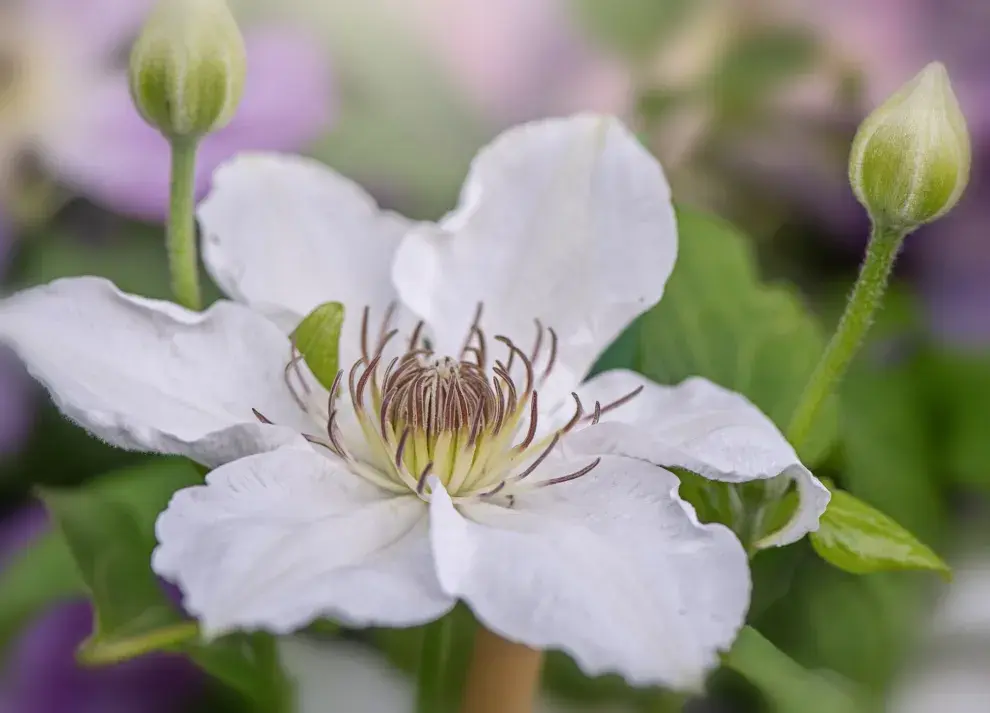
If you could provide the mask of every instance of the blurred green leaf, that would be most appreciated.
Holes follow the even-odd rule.
[[[941,472],[929,423],[928,406],[924,399],[924,383],[917,359],[909,354],[900,358],[877,360],[859,359],[847,375],[840,392],[842,411],[840,437],[843,453],[842,486],[856,497],[873,504],[926,541],[941,535],[946,506],[935,481]]]
[[[938,443],[943,450],[939,454],[941,470],[958,485],[990,490],[990,359],[984,354],[956,352],[941,350],[927,354],[925,365],[928,384],[930,388],[928,408],[933,412],[936,423]]]
[[[573,0],[573,7],[579,19],[595,37],[611,47],[635,58],[649,53],[671,32],[677,29],[695,6],[690,0],[610,0],[606,3],[599,0]]]
[[[713,71],[712,88],[717,108],[723,116],[737,117],[758,108],[769,99],[771,94],[783,87],[785,83],[810,72],[819,56],[818,42],[814,34],[803,28],[771,28],[757,32],[741,35],[728,47]]]
[[[895,570],[934,570],[948,577],[951,573],[949,567],[932,551],[892,519],[844,491],[832,487],[832,498],[816,532],[809,535],[814,549],[823,559],[842,570],[856,574]]]
[[[132,651],[141,652],[162,647],[151,644],[183,633],[184,619],[169,602],[150,567],[151,554],[156,544],[153,529],[155,519],[175,490],[201,482],[201,477],[183,461],[165,459],[115,473],[86,486],[69,490],[45,490],[42,496],[53,520],[63,534],[79,571],[92,595],[95,612],[94,633],[80,649],[80,659],[90,663],[105,663],[132,657]]]
[[[759,282],[753,253],[745,237],[727,222],[682,207],[678,211],[680,242],[677,262],[660,303],[641,318],[639,370],[662,384],[673,384],[697,374],[746,395],[781,427],[786,426],[809,377],[824,348],[824,336],[819,324],[801,302],[796,290],[787,286],[771,286]],[[813,434],[800,455],[806,464],[814,465],[826,455],[837,435],[836,402],[832,398],[822,411]]]
[[[661,88],[649,88],[640,93],[637,99],[637,114],[645,120],[649,126],[656,126],[656,122],[662,121],[676,109],[685,103],[694,99],[694,93],[686,89],[663,87]]]
[[[790,630],[778,643],[788,642],[788,652],[802,661],[833,670],[866,687],[873,693],[882,696],[916,649],[923,628],[917,625],[930,615],[930,576],[908,572],[875,573],[869,576],[853,575],[830,566],[813,554],[811,559],[790,592],[792,617],[784,615],[779,626]]]
[[[742,675],[760,690],[777,713],[856,713],[864,709],[854,696],[836,683],[805,669],[777,648],[752,627],[747,626],[742,629],[731,650],[724,658],[724,665]]]
[[[79,488],[43,491],[43,498],[68,545],[79,574],[92,595],[95,613],[94,634],[80,647],[79,660],[92,665],[112,663],[157,650],[186,653],[203,668],[243,694],[258,711],[284,711],[289,699],[289,687],[279,667],[273,637],[261,634],[237,635],[207,644],[201,642],[197,624],[183,616],[172,603],[149,565],[156,542],[154,528],[156,519],[176,490],[202,483],[202,475],[187,460],[161,457],[136,467],[118,471]]]
[[[589,373],[589,377],[604,371],[612,369],[635,369],[638,361],[640,347],[639,340],[639,331],[642,320],[636,320],[604,351]]]
[[[49,606],[61,600],[85,595],[86,590],[60,532],[51,530],[37,536],[0,571],[0,649],[4,646],[23,626]]]
[[[87,275],[99,276],[110,280],[125,292],[158,299],[172,300],[163,227],[137,223],[111,224],[94,232],[100,236],[97,240],[91,234],[81,235],[67,229],[53,230],[36,236],[26,247],[17,267],[17,288],[46,283],[58,278]],[[220,294],[204,271],[201,279],[204,289],[204,298],[208,304],[218,298]]]
[[[328,302],[319,306],[303,319],[293,333],[292,338],[294,344],[317,379],[326,389],[330,390],[339,370],[339,340],[345,314],[343,305],[338,302]]]

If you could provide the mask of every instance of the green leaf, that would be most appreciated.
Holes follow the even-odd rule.
[[[201,477],[186,462],[179,460],[161,460],[104,477],[89,486],[67,490],[45,490],[42,496],[54,521],[64,536],[79,572],[92,596],[95,609],[94,634],[81,646],[80,659],[88,663],[107,663],[124,659],[159,646],[161,640],[172,642],[178,636],[190,636],[182,616],[169,602],[150,567],[151,553],[155,546],[153,526],[155,519],[175,490],[201,482]]]
[[[780,713],[857,713],[864,708],[851,693],[836,683],[805,669],[777,648],[752,627],[747,626],[742,629],[731,650],[724,658],[724,665],[742,675],[761,691],[774,710]]]
[[[821,519],[818,531],[811,534],[811,542],[816,552],[826,561],[842,570],[856,574],[896,570],[933,570],[951,578],[951,570],[937,555],[892,519],[846,492],[833,487],[831,500],[825,513]]]
[[[59,532],[52,530],[37,536],[20,551],[0,572],[0,649],[26,624],[48,607],[62,600],[85,595],[86,589],[73,563],[72,556]]]
[[[923,539],[930,540],[939,536],[945,519],[946,504],[935,481],[942,471],[929,422],[930,410],[922,390],[925,384],[916,358],[911,353],[892,359],[889,355],[878,360],[871,347],[867,345],[867,352],[854,364],[840,390],[843,414],[840,430],[844,466],[841,477],[841,486],[855,496],[874,505]]]
[[[187,653],[200,666],[241,693],[259,711],[269,712],[287,710],[290,690],[278,663],[273,637],[263,634],[235,635],[209,643],[202,643],[196,623],[187,619],[172,605],[149,564],[155,544],[154,522],[176,490],[202,483],[202,476],[188,460],[160,458],[140,466],[118,471],[79,488],[43,491],[42,496],[67,545],[79,574],[92,596],[95,612],[94,634],[80,648],[79,660],[92,665],[112,663],[157,650]]]
[[[640,371],[662,384],[675,384],[691,376],[702,376],[747,396],[781,428],[786,426],[809,377],[825,347],[822,328],[803,304],[793,287],[765,285],[759,281],[753,253],[745,237],[727,222],[684,208],[678,209],[680,243],[677,262],[660,303],[640,319]],[[822,460],[835,440],[837,429],[836,400],[830,398],[800,456],[810,466]]]
[[[292,335],[293,343],[318,381],[327,389],[331,388],[339,369],[339,340],[344,318],[344,306],[338,302],[328,302],[319,306],[303,319]]]
[[[944,448],[940,470],[954,482],[966,488],[990,489],[990,386],[990,360],[985,353],[968,353],[943,350],[926,355],[925,369],[931,389],[929,411],[937,415],[940,445]]]

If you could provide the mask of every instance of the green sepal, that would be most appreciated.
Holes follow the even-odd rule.
[[[326,389],[330,389],[339,370],[339,342],[345,314],[343,305],[338,302],[328,302],[319,306],[306,316],[294,331],[292,335],[293,344],[305,361],[310,370],[316,378]]]

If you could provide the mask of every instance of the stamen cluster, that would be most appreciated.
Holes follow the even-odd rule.
[[[346,377],[348,395],[367,449],[351,448],[339,422],[338,400],[343,389],[344,371],[339,371],[330,389],[326,431],[328,440],[309,438],[345,461],[354,472],[395,493],[413,490],[425,499],[429,496],[428,478],[435,475],[454,499],[502,497],[513,503],[512,493],[542,465],[565,436],[581,425],[595,425],[605,413],[628,402],[639,393],[638,389],[604,406],[597,401],[589,414],[574,392],[575,412],[565,424],[549,433],[539,434],[539,387],[549,378],[557,359],[558,339],[554,330],[536,321],[536,341],[528,354],[504,335],[493,338],[507,349],[505,360],[495,359],[489,368],[486,336],[480,326],[481,310],[479,306],[459,358],[437,357],[423,335],[424,323],[417,324],[403,353],[382,366],[384,352],[398,332],[389,328],[393,310],[386,313],[373,351],[368,348],[368,309],[364,311],[361,333],[362,357],[352,365]],[[300,369],[301,356],[295,349],[286,368],[286,384],[304,410],[311,392]],[[569,481],[587,474],[598,465],[600,458],[575,471],[538,481],[528,487],[541,487]],[[534,366],[543,361],[539,374]]]

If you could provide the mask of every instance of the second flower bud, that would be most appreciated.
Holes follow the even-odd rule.
[[[875,223],[884,227],[906,232],[941,217],[957,203],[968,182],[971,162],[970,142],[965,121],[943,65],[933,62],[867,117],[858,130],[852,146],[849,171],[851,184],[858,199],[866,207]]]
[[[144,119],[169,138],[197,137],[223,127],[233,116],[242,94],[246,62],[243,38],[225,0],[159,0],[133,48],[130,65],[130,87],[134,102]]]

